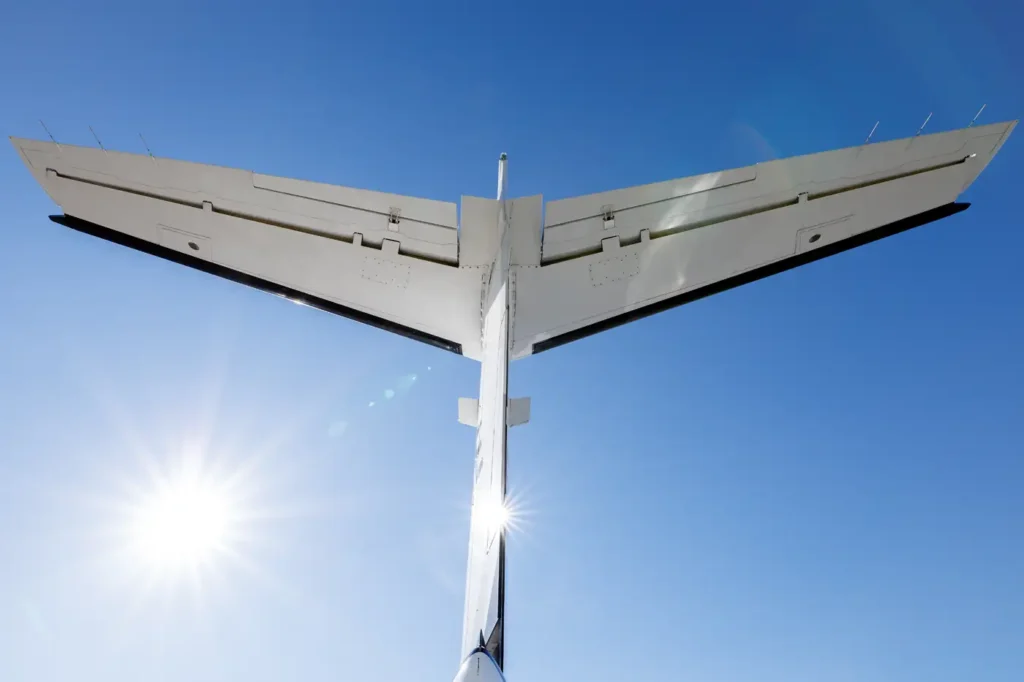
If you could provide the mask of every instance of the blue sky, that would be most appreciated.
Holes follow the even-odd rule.
[[[511,681],[681,679],[703,682],[1018,679],[1024,662],[1024,384],[1020,188],[1024,144],[1013,138],[965,196],[975,206],[954,218],[515,363],[511,392],[533,397],[533,422],[510,435],[510,483],[527,513],[509,548],[506,673]],[[455,422],[456,398],[476,394],[476,363],[65,230],[45,218],[56,210],[9,149],[0,153],[0,553],[0,679],[5,681],[450,680],[458,662],[473,433]],[[493,193],[497,154],[510,153],[510,194],[559,198],[859,143],[879,118],[876,140],[912,135],[930,111],[932,131],[964,126],[984,102],[986,123],[1024,114],[1022,8],[1011,3],[939,1],[733,3],[441,5],[109,3],[93,7],[53,0],[6,4],[0,54],[0,132],[38,138],[41,117],[60,142],[91,144],[90,124],[109,148],[141,152],[140,131],[158,155],[445,200]],[[170,469],[196,451],[219,476],[236,473],[247,516],[236,559],[210,565],[200,585],[174,577],[148,583],[120,548],[127,504],[147,488],[147,467]]]

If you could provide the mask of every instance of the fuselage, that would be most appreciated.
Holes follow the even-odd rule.
[[[454,682],[504,682],[504,677],[501,670],[495,661],[483,647],[472,653],[465,659],[456,676]]]

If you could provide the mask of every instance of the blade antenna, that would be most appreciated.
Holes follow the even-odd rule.
[[[870,141],[878,126],[880,122],[881,121],[876,121],[876,122],[864,142],[864,144],[868,144]]]
[[[104,151],[104,154],[107,154],[107,151],[96,133],[91,125],[88,126],[90,131],[93,135],[97,142],[99,147]]]
[[[987,104],[983,104],[981,108],[979,109],[977,113],[968,126],[968,128],[972,127],[980,116],[983,111],[986,108]]]
[[[923,130],[929,121],[933,114],[933,112],[930,112],[915,135],[915,137],[920,135]]]
[[[61,144],[57,142],[52,134],[40,118],[39,121],[44,130],[47,134],[51,140],[57,147],[60,150],[62,150]]]

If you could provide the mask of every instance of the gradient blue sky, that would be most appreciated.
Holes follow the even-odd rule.
[[[529,515],[509,543],[507,675],[513,681],[680,679],[698,682],[1018,681],[1024,665],[1024,322],[1020,196],[1024,144],[1013,138],[964,198],[975,203],[966,214],[516,363],[511,392],[534,398],[533,422],[510,435],[510,483]],[[474,433],[455,422],[457,397],[476,393],[476,363],[65,230],[45,218],[56,210],[9,148],[0,152],[0,676],[6,682],[448,680],[458,664]],[[1024,10],[1018,3],[939,1],[664,3],[365,4],[78,3],[5,2],[0,57],[0,132],[38,138],[42,117],[59,141],[92,145],[91,124],[109,148],[141,152],[140,130],[156,154],[444,200],[494,193],[497,154],[510,153],[510,193],[558,198],[860,143],[878,118],[877,140],[912,135],[930,110],[933,131],[964,126],[984,102],[986,123],[1024,114]],[[220,476],[239,471],[248,512],[238,559],[213,565],[201,582],[147,582],[119,550],[126,505],[146,488],[148,467],[170,467],[197,450]]]

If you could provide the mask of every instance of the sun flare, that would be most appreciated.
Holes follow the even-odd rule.
[[[479,510],[481,520],[489,529],[503,529],[507,526],[510,516],[510,509],[500,500],[489,500],[480,505]]]
[[[482,500],[478,503],[474,512],[477,522],[490,533],[500,531],[504,532],[519,530],[523,511],[518,501],[509,495],[506,499],[490,498]]]
[[[133,526],[134,543],[142,559],[153,567],[161,570],[203,564],[209,561],[226,548],[229,541],[234,510],[230,496],[211,482],[195,477],[182,477],[177,480],[168,480],[150,494],[139,507]]]

